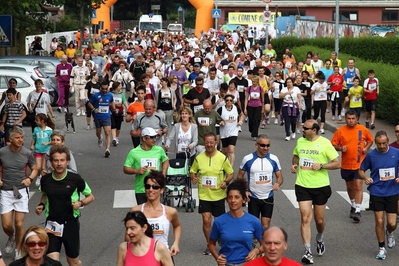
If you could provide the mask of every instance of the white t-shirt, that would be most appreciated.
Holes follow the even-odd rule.
[[[41,95],[40,100],[36,107],[35,112],[36,110],[36,114],[41,114],[39,113],[47,114],[48,112],[48,106],[50,103],[50,98],[48,94],[49,93],[43,92],[42,97]],[[38,92],[34,91],[30,92],[27,98],[27,103],[28,107],[33,109],[36,103],[39,98],[40,94],[40,92]]]
[[[317,82],[315,83],[314,83],[311,89],[313,91],[315,91],[314,96],[314,101],[323,101],[327,100],[327,92],[328,84],[325,82],[321,83]],[[320,90],[317,90],[318,89]]]
[[[292,93],[288,95],[285,95],[284,100],[282,101],[289,103],[293,103],[291,102],[298,103],[298,93],[300,96],[301,92],[300,89],[298,87],[294,86],[292,90],[291,89]],[[286,87],[284,87],[281,91],[280,93],[284,93],[288,92],[288,88]]]

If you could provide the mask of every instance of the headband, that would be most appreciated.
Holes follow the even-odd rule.
[[[37,233],[33,231],[32,231],[28,233],[25,238],[24,242],[26,242],[29,237],[33,236],[37,236]]]

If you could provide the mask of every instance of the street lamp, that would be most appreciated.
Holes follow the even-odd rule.
[[[335,17],[335,52],[337,53],[337,57],[338,59],[339,47],[339,21],[340,17],[339,10],[339,0],[336,0]]]

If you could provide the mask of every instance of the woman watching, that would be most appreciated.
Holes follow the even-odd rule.
[[[259,127],[262,115],[264,112],[264,107],[263,103],[264,95],[264,91],[259,85],[259,77],[255,75],[252,79],[252,85],[247,88],[245,98],[244,115],[248,116],[248,121],[249,131],[251,134],[251,139],[256,141],[258,135]]]
[[[244,179],[235,179],[227,188],[227,195],[226,200],[229,206],[229,211],[215,219],[211,231],[209,249],[216,261],[218,265],[240,265],[246,262],[254,259],[263,252],[261,247],[253,249],[253,239],[257,239],[261,244],[263,227],[258,218],[244,211],[242,206],[246,201],[247,195],[246,197],[247,184]],[[216,243],[220,238],[220,249],[218,254],[216,248]]]
[[[153,238],[153,232],[152,228],[144,214],[140,211],[128,212],[124,220],[128,241],[120,244],[119,246],[116,265],[119,266],[146,265],[154,265],[173,266],[172,258],[166,246]]]
[[[178,212],[175,208],[161,204],[161,197],[164,191],[166,183],[162,172],[156,171],[151,171],[149,175],[145,177],[144,182],[146,191],[147,201],[146,203],[136,206],[131,209],[132,212],[137,211],[142,211],[147,218],[148,222],[153,229],[153,236],[155,240],[160,242],[166,246],[166,248],[170,250],[170,255],[175,256],[180,252],[179,245],[181,234],[181,226],[178,217]],[[171,247],[169,247],[168,240],[169,230],[171,224],[173,228],[174,241]]]
[[[52,38],[52,40],[50,44],[50,55],[53,56],[54,56],[54,54],[56,51],[58,47],[58,42],[56,37]]]
[[[73,42],[70,42],[67,47],[65,52],[68,58],[68,62],[72,64],[74,63],[74,58],[76,50]]]
[[[226,155],[230,163],[232,167],[235,160],[235,147],[237,142],[239,129],[243,124],[244,116],[240,108],[233,104],[234,100],[234,95],[226,94],[224,98],[225,105],[219,108],[217,111],[222,118],[226,123],[220,127],[220,136],[222,143],[222,152]]]
[[[9,266],[22,266],[20,265],[31,266],[41,265],[50,266],[63,266],[60,262],[52,259],[46,255],[47,249],[48,249],[49,241],[47,234],[43,228],[39,226],[31,226],[25,233],[23,236],[23,241],[18,248],[22,253],[23,257],[9,264]],[[0,265],[6,265],[1,263],[0,263]]]
[[[286,87],[281,90],[279,98],[283,100],[282,105],[281,112],[285,122],[285,130],[286,134],[285,141],[289,141],[291,136],[291,138],[294,139],[296,138],[296,123],[299,118],[299,111],[302,107],[301,102],[301,92],[299,88],[294,85],[294,78],[287,78],[286,83]],[[290,128],[291,126],[291,132],[292,132],[290,137]]]

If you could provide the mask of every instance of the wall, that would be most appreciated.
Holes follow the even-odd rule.
[[[32,42],[33,42],[35,37],[38,36],[42,38],[42,46],[44,50],[49,51],[52,38],[56,37],[57,39],[61,36],[64,36],[66,39],[66,43],[69,43],[72,39],[74,42],[77,31],[71,31],[67,32],[61,32],[53,33],[47,32],[44,34],[38,35],[34,35],[26,36],[25,46],[26,52],[26,54],[29,54],[29,47]]]

